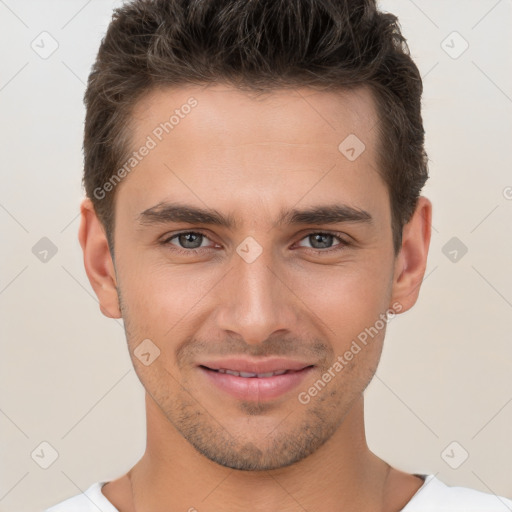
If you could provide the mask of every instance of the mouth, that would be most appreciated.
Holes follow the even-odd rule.
[[[210,368],[206,366],[200,365],[203,369],[225,374],[232,375],[237,377],[248,378],[268,378],[281,375],[292,373],[296,373],[302,371],[303,369],[312,367],[314,365],[307,366],[300,370],[293,370],[287,369],[274,371],[270,372],[258,373],[239,371],[222,368],[216,369]]]
[[[285,395],[298,386],[315,367],[315,365],[292,361],[278,360],[252,361],[236,359],[205,363],[197,366],[204,377],[210,393],[213,385],[216,390],[240,400],[263,402],[278,398]]]
[[[244,377],[265,376],[265,374],[272,373],[278,373],[282,374],[286,372],[290,372],[302,370],[307,367],[312,365],[311,363],[285,358],[268,358],[264,359],[235,357],[230,357],[219,360],[214,360],[202,361],[199,365],[205,368],[216,371],[234,372]]]

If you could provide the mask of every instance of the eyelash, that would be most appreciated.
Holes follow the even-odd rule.
[[[299,242],[313,235],[327,235],[332,236],[337,239],[340,243],[331,248],[321,249],[302,247],[300,248],[307,249],[309,253],[319,254],[328,254],[342,250],[351,245],[348,241],[341,237],[342,233],[326,231],[312,231],[300,239]],[[197,254],[203,252],[204,249],[208,250],[210,248],[205,248],[187,249],[181,248],[170,243],[172,240],[181,235],[190,234],[200,235],[210,240],[206,234],[200,231],[182,231],[164,239],[161,243],[161,245],[166,246],[173,245],[172,251],[188,256]]]

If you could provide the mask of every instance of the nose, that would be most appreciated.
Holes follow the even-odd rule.
[[[217,326],[226,332],[238,334],[248,344],[259,344],[278,331],[288,332],[297,327],[297,304],[293,305],[297,300],[286,283],[277,263],[273,261],[270,249],[264,249],[260,256],[250,263],[235,253],[231,267],[222,284],[222,289],[219,305],[217,320]]]

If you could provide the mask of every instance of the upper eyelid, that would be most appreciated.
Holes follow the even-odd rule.
[[[328,235],[338,239],[339,242],[343,244],[348,244],[348,241],[338,234],[334,232],[326,231],[313,231],[306,234],[301,238],[300,237],[299,242],[312,235],[319,234],[324,235]]]
[[[163,243],[167,242],[181,235],[188,234],[199,234],[213,242],[214,242],[209,235],[201,231],[195,230],[185,230],[187,231],[182,231],[168,235],[164,235],[163,239],[162,240]]]

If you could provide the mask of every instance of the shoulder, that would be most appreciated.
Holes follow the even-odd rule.
[[[426,476],[424,484],[416,493],[406,506],[401,512],[512,512],[512,500],[507,498],[465,487],[453,486],[449,486],[431,474]]]
[[[101,491],[101,489],[105,482],[97,482],[92,485],[82,493],[71,497],[45,510],[44,512],[98,512],[99,509],[103,512],[119,512],[106,498]]]

